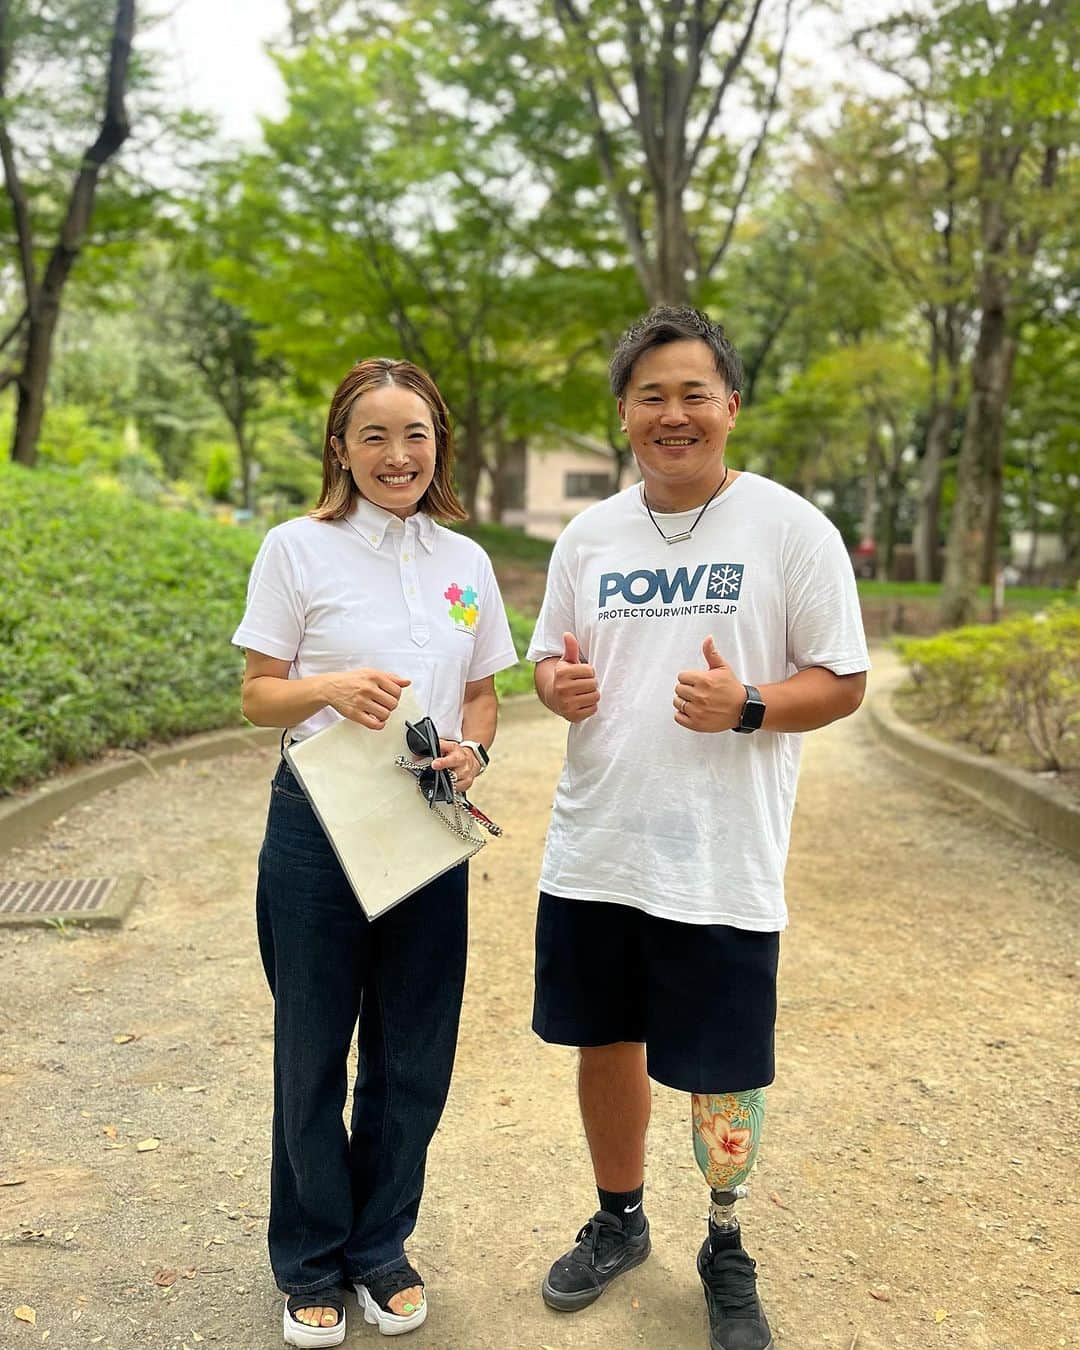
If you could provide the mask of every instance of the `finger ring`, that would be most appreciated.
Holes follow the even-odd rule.
[[[688,704],[688,700],[684,697],[682,700],[682,706],[680,712],[685,716]]]

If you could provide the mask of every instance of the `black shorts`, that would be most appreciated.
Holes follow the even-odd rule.
[[[645,1043],[648,1073],[654,1079],[677,1090],[706,1093],[740,1092],[769,1085],[774,1079],[774,1039],[779,933],[747,931],[725,925],[700,925],[659,918],[618,903],[563,899],[541,892],[537,918],[533,1030],[548,1043],[587,1047],[626,1041]]]

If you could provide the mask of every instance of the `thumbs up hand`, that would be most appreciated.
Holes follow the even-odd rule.
[[[710,634],[703,644],[702,653],[707,669],[679,672],[673,702],[676,723],[697,732],[718,732],[731,730],[739,724],[747,695],[744,685],[717,650],[714,640]]]
[[[599,704],[599,691],[595,671],[592,666],[583,660],[579,644],[575,636],[568,632],[563,635],[564,649],[562,657],[555,666],[549,705],[556,713],[573,723],[581,722],[596,712]]]

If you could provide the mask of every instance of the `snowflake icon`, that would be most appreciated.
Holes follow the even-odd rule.
[[[707,597],[731,600],[737,600],[740,593],[744,569],[744,564],[714,563],[710,568]]]

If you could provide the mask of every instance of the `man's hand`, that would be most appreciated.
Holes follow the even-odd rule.
[[[346,718],[373,730],[380,730],[399,703],[401,690],[409,685],[412,681],[390,673],[367,668],[360,668],[326,676],[326,703]]]
[[[550,709],[572,723],[582,722],[596,712],[599,704],[599,691],[595,672],[592,666],[582,661],[579,645],[575,636],[570,633],[564,633],[564,656],[555,664],[548,703]]]
[[[739,723],[747,696],[744,685],[720,655],[710,634],[704,642],[702,650],[708,669],[682,672],[678,674],[673,702],[676,723],[684,727],[701,733],[730,731]]]
[[[440,757],[432,761],[432,768],[438,770],[448,770],[454,772],[456,789],[462,793],[466,793],[479,773],[479,762],[473,751],[456,741],[440,738]]]

